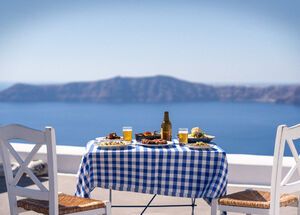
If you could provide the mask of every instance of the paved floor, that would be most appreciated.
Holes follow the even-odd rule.
[[[113,204],[145,204],[151,199],[152,195],[142,194],[137,193],[125,192],[113,191]],[[143,214],[148,215],[191,215],[191,208],[150,208]],[[59,191],[69,194],[73,194],[75,189],[76,183],[75,177],[71,176],[61,176],[58,177]],[[9,214],[8,201],[7,194],[5,191],[5,185],[4,180],[0,178],[0,214],[3,215]],[[187,204],[191,203],[191,199],[171,197],[159,196],[153,201],[153,204],[157,203],[164,204]],[[112,215],[138,215],[142,210],[142,208],[112,208]],[[195,215],[206,215],[210,214],[210,207],[201,199],[196,201],[197,205],[195,211]],[[108,191],[100,188],[96,188],[92,194],[92,198],[100,199],[104,200],[108,200]],[[296,208],[283,208],[280,214],[289,215],[296,215]],[[229,193],[239,190],[239,188],[229,188]],[[35,213],[30,212],[29,212],[23,214],[33,214]],[[228,213],[232,215],[236,213]]]

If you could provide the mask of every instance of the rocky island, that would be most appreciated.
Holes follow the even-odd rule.
[[[125,77],[117,77],[105,80],[86,82],[78,82],[63,84],[42,85],[20,84],[16,84],[4,90],[0,91],[0,102],[86,102],[109,103],[150,103],[173,102],[202,102],[207,101],[254,102],[277,103],[291,104],[300,105],[300,85],[273,85],[261,87],[255,86],[217,86],[190,82],[167,76],[154,76],[152,77],[135,78]]]

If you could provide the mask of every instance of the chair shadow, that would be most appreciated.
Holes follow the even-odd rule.
[[[25,187],[29,186],[34,185],[34,182],[29,178],[31,177],[28,177],[24,175],[23,175],[18,184],[18,186]],[[3,193],[7,192],[5,177],[3,176],[1,176],[0,179],[0,194]],[[48,177],[46,176],[42,176],[44,177],[38,177],[41,182],[43,182],[48,181]]]

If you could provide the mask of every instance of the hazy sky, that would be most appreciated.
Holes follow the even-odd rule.
[[[227,0],[217,1],[125,1],[93,1],[71,0],[67,1],[15,0],[0,1],[0,82],[30,82],[34,83],[79,81],[103,79],[119,75],[124,76],[149,76],[159,74],[170,75],[192,81],[210,83],[300,83],[300,1],[294,0],[288,1],[262,0],[240,1]]]

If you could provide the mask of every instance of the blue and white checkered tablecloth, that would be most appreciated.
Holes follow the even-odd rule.
[[[220,147],[216,146],[209,150],[194,150],[176,145],[166,148],[151,148],[140,146],[128,147],[124,149],[112,150],[102,149],[95,146],[91,140],[87,145],[86,152],[83,156],[78,173],[78,178],[76,195],[83,197],[90,197],[90,193],[95,187],[99,187],[116,190],[171,196],[194,198],[204,198],[208,200],[222,196],[226,193],[228,170],[228,166],[225,152]]]

